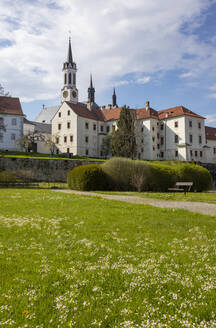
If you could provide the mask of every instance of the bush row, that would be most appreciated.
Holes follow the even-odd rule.
[[[201,191],[209,189],[211,185],[211,176],[207,169],[195,164],[170,162],[171,163],[155,162],[149,162],[119,158],[113,158],[101,165],[93,165],[95,164],[80,166],[73,169],[68,176],[68,184],[71,189],[86,190],[108,190],[131,191],[155,191],[159,192],[168,190],[168,188],[174,187],[177,181],[189,182],[193,182],[193,191]]]

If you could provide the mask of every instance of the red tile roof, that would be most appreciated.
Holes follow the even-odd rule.
[[[151,108],[150,107],[147,111],[146,108],[141,108],[143,109],[136,109],[137,119],[153,118],[158,119],[159,119],[158,112],[155,110]]]
[[[205,127],[206,139],[209,140],[216,140],[216,128],[212,127],[205,126],[207,127]]]
[[[104,121],[104,117],[102,111],[99,109],[101,108],[94,108],[90,110],[88,109],[86,104],[78,103],[76,104],[66,101],[66,104],[79,116],[84,117],[90,119],[101,121]]]
[[[168,117],[175,117],[185,115],[199,118],[203,119],[205,118],[201,116],[182,106],[177,106],[175,107],[159,111],[158,110],[159,118],[160,119],[165,119],[168,112]]]
[[[11,97],[0,96],[0,114],[4,114],[19,115],[24,115],[22,109],[19,98],[15,98]]]

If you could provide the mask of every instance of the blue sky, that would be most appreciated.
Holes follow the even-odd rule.
[[[86,101],[90,71],[93,75],[93,80],[96,90],[96,100],[99,105],[110,104],[114,85],[116,89],[118,106],[126,104],[134,108],[144,107],[145,101],[149,100],[152,107],[158,110],[176,106],[182,105],[206,117],[208,125],[216,127],[216,0],[182,0],[178,3],[172,0],[110,0],[106,2],[99,0],[33,0],[18,0],[14,2],[7,0],[0,0],[0,83],[14,96],[20,97],[23,109],[29,119],[34,119],[44,104],[48,106],[60,104],[60,94],[63,81],[62,70],[62,65],[66,58],[68,43],[68,31],[71,30],[73,50],[73,55],[78,67],[77,79],[80,101]]]

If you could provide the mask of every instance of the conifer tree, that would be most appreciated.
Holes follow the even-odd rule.
[[[120,117],[117,123],[117,130],[113,132],[112,141],[112,154],[115,156],[123,157],[127,157],[133,159],[135,158],[136,154],[136,149],[135,124],[135,118],[134,120],[135,111],[132,110],[125,106],[124,106],[120,113]]]

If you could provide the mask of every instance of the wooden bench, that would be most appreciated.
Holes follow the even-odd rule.
[[[185,196],[187,192],[190,192],[192,185],[193,187],[193,182],[176,182],[176,188],[168,188],[168,191],[178,192],[182,192],[180,191],[184,192]]]

